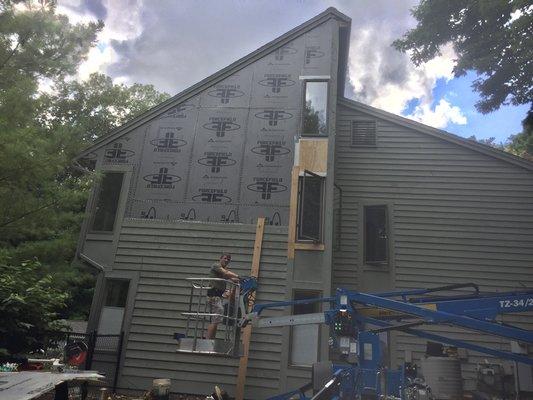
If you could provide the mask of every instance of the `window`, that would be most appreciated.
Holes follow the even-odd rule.
[[[322,242],[323,198],[323,188],[324,178],[311,172],[306,170],[303,176],[299,178],[298,199],[297,240],[302,241]]]
[[[99,186],[95,212],[92,226],[92,230],[97,231],[113,231],[123,180],[124,173],[120,172],[106,172]]]
[[[327,136],[327,110],[328,88],[328,83],[324,81],[307,81],[305,84],[305,103],[303,115],[303,125],[302,136]]]
[[[358,120],[352,121],[351,144],[352,147],[376,147],[376,121],[364,120]]]
[[[310,324],[308,325],[298,325],[292,327],[291,332],[290,364],[294,366],[311,366],[318,361],[319,337],[319,324]],[[293,306],[293,315],[317,313],[321,311],[320,303],[312,303],[310,304],[301,304]],[[294,290],[293,300],[300,300],[304,299],[317,298],[321,297],[321,292],[309,290]]]
[[[388,249],[389,245],[388,234],[388,225],[387,206],[383,205],[377,205],[373,206],[364,206],[364,259],[366,264],[383,265],[388,265]]]
[[[120,334],[122,327],[129,287],[129,280],[107,279],[105,285],[105,296],[98,327],[98,332],[102,334],[115,335]]]
[[[105,303],[105,306],[120,307],[125,307],[126,303],[129,286],[129,281],[125,280],[108,279],[107,283]]]

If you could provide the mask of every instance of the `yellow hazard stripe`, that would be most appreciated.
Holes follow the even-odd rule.
[[[382,308],[374,307],[362,307],[355,310],[362,315],[367,317],[376,318],[382,318],[399,317],[407,314],[400,312],[396,311]],[[418,305],[418,307],[428,309],[435,311],[437,310],[437,303],[428,303],[426,304]]]

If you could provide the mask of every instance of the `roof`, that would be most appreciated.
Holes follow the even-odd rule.
[[[251,53],[176,95],[156,106],[141,114],[125,124],[113,130],[108,134],[97,140],[89,147],[79,154],[77,158],[82,158],[95,149],[101,147],[136,128],[148,121],[167,111],[173,107],[187,100],[213,85],[227,78],[236,72],[259,59],[267,55],[276,49],[285,45],[305,33],[331,19],[342,21],[349,26],[352,23],[350,18],[333,7],[330,7],[323,12],[263,46]],[[339,59],[346,63],[348,56],[348,44],[344,43],[340,50],[341,54]]]
[[[349,108],[369,114],[377,118],[380,118],[417,131],[458,145],[510,163],[519,166],[533,172],[533,162],[523,158],[495,148],[485,144],[472,140],[464,138],[449,132],[428,126],[401,116],[352,100],[342,97],[338,98],[339,103]]]

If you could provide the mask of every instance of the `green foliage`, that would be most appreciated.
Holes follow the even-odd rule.
[[[71,265],[86,201],[94,177],[84,175],[72,168],[71,159],[91,142],[136,115],[164,100],[168,95],[158,93],[152,86],[136,85],[129,87],[113,84],[110,78],[96,74],[85,82],[77,82],[71,77],[94,44],[102,23],[71,25],[67,18],[55,13],[55,2],[16,1],[0,0],[0,153],[0,208],[0,259],[9,259],[12,266],[19,265],[25,260],[38,259],[42,264],[39,269],[53,277],[44,279],[55,290],[69,293],[65,317],[86,317],[92,296],[91,292],[94,281],[91,270]],[[44,82],[54,91],[45,93],[39,92],[39,85]]]
[[[15,265],[7,263],[5,259],[0,261],[0,353],[16,354],[21,353],[27,353],[48,347],[51,341],[57,338],[57,333],[66,328],[58,319],[58,312],[66,306],[68,294],[56,288],[51,275],[43,273],[42,265],[36,261],[28,261]]]
[[[306,105],[304,109],[303,128],[303,133],[311,135],[318,135],[325,134],[326,130],[326,127],[323,120],[320,119],[319,111],[315,109],[311,101],[312,100],[307,100]]]
[[[530,2],[525,0],[508,1],[502,0],[459,0],[453,1],[423,0],[411,11],[419,24],[392,44],[400,51],[410,51],[412,61],[417,65],[430,60],[439,55],[441,46],[451,42],[458,57],[454,72],[456,77],[464,75],[467,71],[472,70],[478,72],[478,78],[474,81],[473,88],[480,94],[481,100],[475,105],[481,113],[488,113],[498,109],[503,104],[519,105],[529,103],[533,98],[533,9]]]
[[[41,118],[42,123],[57,129],[68,125],[70,135],[76,133],[77,138],[83,146],[108,133],[115,128],[125,123],[133,117],[162,102],[169,98],[169,94],[157,92],[152,85],[135,84],[129,87],[121,84],[113,84],[111,78],[104,75],[95,73],[90,75],[89,79],[83,82],[73,81],[64,81],[58,82],[53,93],[42,97],[43,100]]]
[[[514,154],[526,158],[533,162],[533,108],[529,110],[526,118],[522,122],[523,128],[523,132],[511,136],[508,140],[508,142],[505,147],[505,150]]]
[[[484,139],[477,139],[475,135],[471,135],[473,136],[468,137],[468,139],[491,147],[496,148],[500,150],[504,150],[504,145],[505,144],[496,142],[496,138],[492,137]]]

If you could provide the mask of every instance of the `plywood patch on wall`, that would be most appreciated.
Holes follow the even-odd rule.
[[[327,169],[327,154],[328,142],[327,138],[313,139],[305,139],[301,138],[299,142],[299,157],[298,164],[301,170],[306,170],[317,173],[326,173]]]

